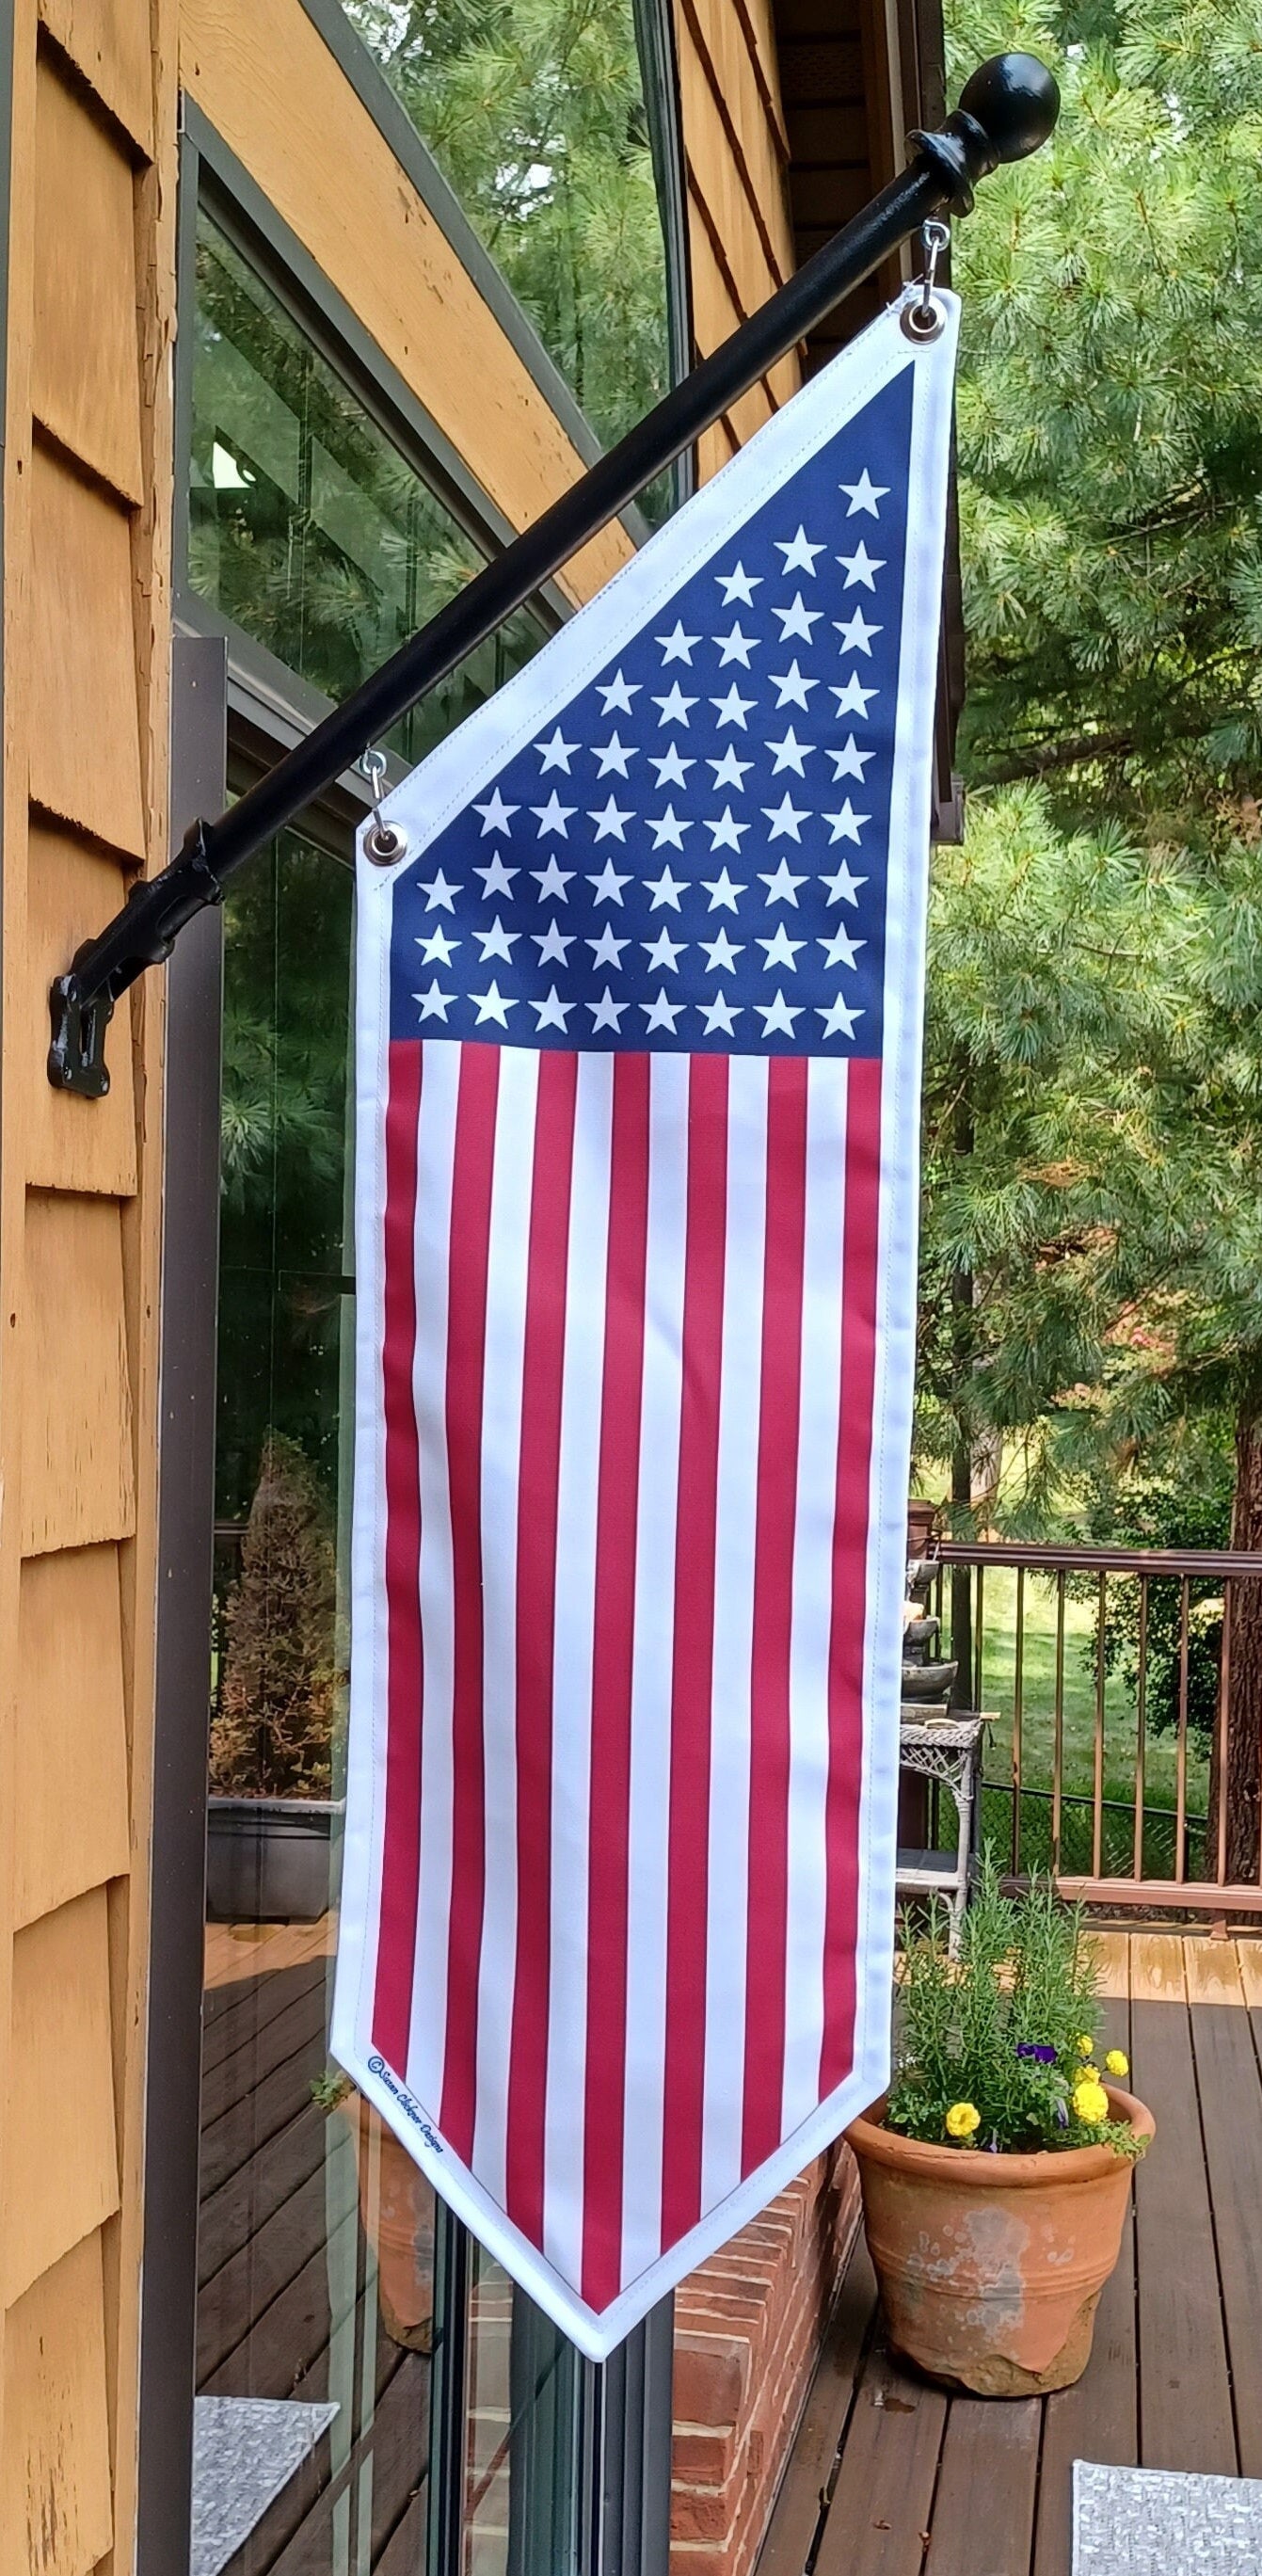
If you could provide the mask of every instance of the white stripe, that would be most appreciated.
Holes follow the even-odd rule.
[[[643,1385],[635,1597],[630,1758],[623,2280],[634,2280],[659,2254],[661,2237],[670,1755],[670,1725],[687,1192],[687,1058],[661,1055],[651,1058]]]
[[[550,2263],[573,2286],[581,2279],[586,2045],[588,1869],[592,1682],[600,1420],[605,1310],[613,1058],[588,1056],[578,1059],[559,1460],[553,1699],[551,1941],[545,2153],[544,2249]]]
[[[767,1063],[747,1058],[730,1062],[728,1182],[718,1474],[709,1880],[702,2205],[713,2206],[740,2181],[743,2107],[743,2048],[746,1997],[754,1570],[757,1526],[766,1199],[766,1150],[769,1074]]]
[[[517,1939],[516,1573],[523,1373],[533,1152],[540,1058],[536,1050],[506,1047],[500,1051],[488,1257],[482,1430],[483,1696],[485,1891],[479,1990],[474,2168],[493,2198],[504,2201],[508,2077]]]
[[[841,1358],[842,1279],[845,1211],[845,1149],[848,1075],[846,1066],[815,1060],[808,1067],[802,1357],[790,1658],[790,1765],[788,1803],[785,2046],[782,2134],[787,2136],[817,2105],[823,2025],[823,1950],[827,1877],[825,1827],[829,1756],[828,1681]]]
[[[454,1653],[452,1543],[446,1436],[447,1343],[452,1185],[460,1047],[456,1042],[428,1041],[424,1045],[418,1142],[415,1265],[417,1330],[413,1377],[419,1447],[421,1534],[419,1578],[422,1631],[423,1704],[417,1940],[407,2082],[421,2103],[437,2118],[442,2092],[452,1856],[452,1728]]]

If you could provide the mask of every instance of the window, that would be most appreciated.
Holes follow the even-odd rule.
[[[680,320],[671,308],[681,289],[667,269],[667,153],[651,129],[650,103],[659,126],[674,109],[645,79],[635,0],[414,0],[342,0],[348,16],[404,106],[602,442],[609,446],[668,389]],[[671,504],[672,479],[664,476],[641,500],[647,516],[658,520]]]

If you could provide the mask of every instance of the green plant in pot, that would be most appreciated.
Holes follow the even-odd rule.
[[[1062,1906],[1048,1881],[1008,1898],[989,1852],[953,1958],[946,1905],[931,1899],[924,1929],[905,1920],[896,2007],[895,2071],[889,2093],[845,2133],[859,2161],[867,2237],[892,2343],[935,2379],[983,2395],[1026,2396],[1070,2385],[1087,2366],[1099,2293],[1117,2262],[1133,2163],[1155,2134],[1151,2113],[1121,2086],[1129,2066],[1121,2050],[1100,2055],[1098,1965],[1080,1910]]]

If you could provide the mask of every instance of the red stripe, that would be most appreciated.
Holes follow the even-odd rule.
[[[441,2125],[455,2152],[468,2163],[472,2154],[476,2103],[478,1988],[485,1893],[481,1479],[482,1425],[489,1245],[499,1051],[494,1045],[468,1044],[461,1052],[453,1154],[445,1428],[451,1520],[453,1617],[452,1763],[452,1872]]]
[[[785,2042],[790,1754],[790,1679],[800,1406],[807,1141],[807,1061],[783,1056],[768,1061],[766,1203],[752,1642],[749,1858],[742,2175],[756,2167],[780,2143]]]
[[[688,1155],[678,1507],[674,1603],[668,1865],[662,2246],[665,2251],[698,2222],[701,2208],[708,1891],[708,1840],[721,1350],[724,1287],[728,1132],[728,1063],[723,1057],[693,1057],[689,1069]]]
[[[551,1960],[551,1839],[553,1691],[558,1497],[567,1276],[578,1057],[562,1051],[544,1051],[539,1058],[527,1260],[516,1568],[517,1929],[506,2114],[506,2197],[509,2217],[535,2245],[542,2244],[549,1988]]]
[[[853,2062],[857,1920],[859,1807],[862,1753],[870,1467],[873,1431],[880,1161],[881,1066],[877,1061],[855,1059],[849,1068],[843,1255],[843,1320],[832,1624],[829,1661],[829,1775],[826,1809],[826,1872],[823,2033],[820,2084],[823,2099],[843,2081]]]
[[[632,1681],[648,1220],[650,1061],[646,1055],[614,1057],[604,1346],[598,1484],[594,1618],[589,1848],[588,1964],[582,2297],[599,2314],[622,2288],[622,2247]]]
[[[406,2078],[413,1988],[418,1885],[421,1758],[422,1664],[419,1598],[420,1516],[419,1447],[412,1377],[416,1335],[415,1224],[422,1045],[410,1040],[389,1047],[389,1091],[384,1126],[386,1200],[383,1227],[383,1383],[387,1656],[387,1739],[381,1899],[373,2021],[373,2044],[401,2078]]]

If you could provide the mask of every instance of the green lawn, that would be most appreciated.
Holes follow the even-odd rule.
[[[1043,1863],[1051,1855],[1051,1799],[1034,1794],[1051,1788],[1055,1731],[1056,1589],[1054,1580],[1026,1574],[1023,1589],[1021,1861],[1026,1867]],[[1095,1643],[1096,1605],[1094,1589],[1088,1599],[1066,1595],[1062,1704],[1062,1867],[1091,1870],[1091,1812],[1070,1802],[1074,1793],[1090,1798],[1094,1780],[1096,1707]],[[992,1567],[985,1573],[980,1707],[997,1712],[984,1769],[988,1783],[1011,1782],[1016,1653],[1016,1572]],[[1133,1690],[1120,1674],[1106,1676],[1104,1699],[1104,1797],[1119,1807],[1106,1810],[1103,1859],[1107,1873],[1130,1873],[1133,1866],[1133,1817],[1136,1779],[1137,1715]],[[1148,1730],[1144,1760],[1145,1872],[1166,1877],[1172,1873],[1177,1752],[1174,1735]],[[1004,1854],[1012,1841],[1012,1795],[989,1795],[984,1802],[984,1830]],[[1208,1762],[1189,1741],[1186,1792],[1189,1818],[1204,1817],[1208,1790]]]

